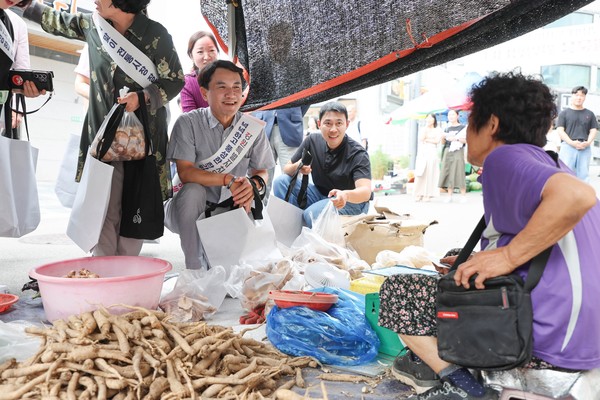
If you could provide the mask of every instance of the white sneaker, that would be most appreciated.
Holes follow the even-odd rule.
[[[467,200],[466,196],[461,196],[459,202],[459,203],[463,204],[467,202]]]
[[[443,200],[444,203],[451,203],[452,201],[452,197],[450,196],[446,197]]]

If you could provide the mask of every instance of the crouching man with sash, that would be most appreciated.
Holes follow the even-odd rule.
[[[268,172],[275,164],[264,129],[264,122],[238,111],[242,104],[243,80],[242,70],[230,61],[217,60],[203,69],[198,78],[201,94],[207,100],[209,107],[182,114],[175,122],[167,149],[167,159],[176,163],[178,179],[174,183],[174,197],[165,203],[165,227],[180,235],[181,246],[185,256],[186,269],[209,268],[196,225],[198,219],[209,217],[217,212],[242,207],[256,219],[261,219],[260,212],[268,178]]]

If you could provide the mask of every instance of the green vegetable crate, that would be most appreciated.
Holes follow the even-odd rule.
[[[379,350],[379,352],[390,356],[395,357],[401,353],[404,353],[404,345],[399,338],[398,334],[389,329],[378,326],[378,319],[380,302],[379,297],[379,293],[369,293],[365,295],[365,314],[367,319],[379,338],[381,343]]]

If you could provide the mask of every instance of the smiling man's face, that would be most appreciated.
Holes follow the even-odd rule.
[[[319,127],[323,137],[327,143],[328,147],[333,150],[340,146],[344,138],[349,122],[344,114],[336,111],[326,111],[319,122]]]
[[[224,68],[217,68],[212,76],[207,89],[201,87],[201,93],[207,101],[214,116],[219,120],[224,119],[232,118],[240,108],[242,103],[242,94],[243,88],[240,74]]]

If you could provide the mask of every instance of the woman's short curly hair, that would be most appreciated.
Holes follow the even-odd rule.
[[[542,147],[546,144],[546,136],[557,114],[555,99],[549,88],[538,79],[532,76],[525,76],[518,72],[510,72],[506,73],[493,73],[471,89],[470,96],[472,104],[469,122],[478,130],[484,126],[493,114],[499,119],[499,129],[496,135],[496,139],[507,144],[526,143]]]
[[[150,1],[151,0],[113,0],[113,5],[118,8],[124,12],[128,13],[137,14],[146,8]]]

